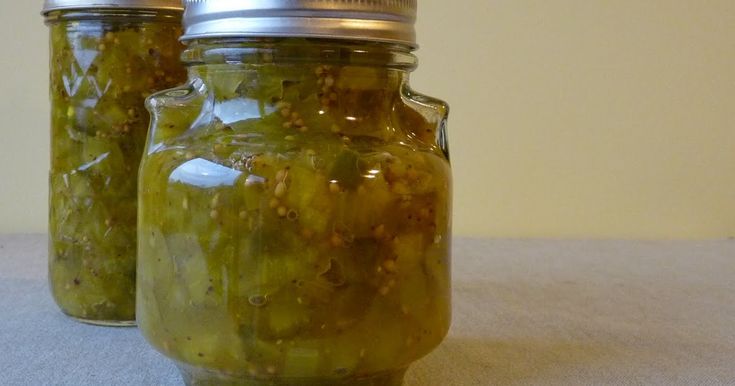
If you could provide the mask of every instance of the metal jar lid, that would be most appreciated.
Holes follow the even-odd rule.
[[[62,10],[89,9],[111,8],[116,9],[140,9],[183,10],[183,8],[181,0],[45,0],[42,13],[46,14],[53,11]]]
[[[361,40],[397,43],[416,47],[415,25],[418,0],[211,0],[184,0],[186,8],[183,22],[185,30],[182,40],[219,37],[300,37]]]

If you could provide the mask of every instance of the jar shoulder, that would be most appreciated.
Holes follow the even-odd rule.
[[[399,144],[419,151],[432,152],[448,160],[448,150],[446,144],[446,124],[449,108],[446,102],[415,92],[404,82],[395,90],[380,90],[356,91],[351,89],[331,93],[328,101],[320,94],[272,97],[264,99],[250,95],[248,91],[238,91],[225,97],[213,85],[205,83],[202,79],[194,78],[187,85],[155,94],[148,99],[147,106],[152,115],[149,151],[161,146],[200,148],[214,145],[257,148],[269,145],[273,149],[309,146],[324,147],[333,151],[335,143],[367,150],[391,144]]]

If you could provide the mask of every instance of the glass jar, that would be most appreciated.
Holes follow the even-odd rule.
[[[317,39],[291,29],[288,36],[274,37],[238,18],[249,29],[240,36],[231,30],[196,34],[208,2],[192,1],[185,14],[187,50],[183,55],[190,74],[186,86],[155,94],[147,100],[153,119],[140,174],[137,316],[140,329],[151,345],[177,363],[187,385],[401,385],[405,368],[440,344],[450,325],[450,172],[445,129],[447,104],[415,92],[408,86],[409,72],[416,67],[412,41],[397,41],[333,32]],[[228,17],[247,17],[242,4],[235,4]],[[358,4],[326,1],[341,8]]]
[[[183,45],[179,44],[182,8],[178,1],[105,1],[58,0],[45,2],[44,14],[50,33],[51,156],[49,207],[49,277],[51,290],[56,302],[64,313],[83,322],[106,325],[132,325],[135,318],[135,291],[137,171],[145,142],[149,118],[143,102],[151,93],[180,84],[187,76],[179,58]]]

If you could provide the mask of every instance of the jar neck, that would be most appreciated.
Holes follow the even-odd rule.
[[[290,67],[299,66],[368,67],[378,72],[385,71],[408,73],[416,68],[417,60],[409,46],[392,44],[358,41],[295,38],[261,39],[243,38],[235,39],[201,39],[188,42],[188,47],[182,56],[182,60],[190,69],[190,74],[196,76],[200,67],[218,67],[222,65],[241,66],[255,66]]]
[[[85,8],[83,9],[59,10],[49,12],[44,15],[46,25],[64,22],[89,20],[90,21],[105,21],[119,23],[130,23],[151,22],[172,23],[181,24],[182,11],[170,9],[149,9],[127,8]]]

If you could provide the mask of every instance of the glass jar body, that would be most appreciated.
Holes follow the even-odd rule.
[[[450,262],[451,176],[445,140],[446,103],[411,92],[408,86],[408,69],[413,66],[413,56],[405,50],[385,45],[284,39],[273,41],[195,42],[184,56],[191,60],[188,85],[156,94],[147,101],[153,119],[140,174],[138,288],[138,323],[145,337],[157,349],[177,362],[188,385],[400,385],[407,366],[436,347],[446,334],[450,321]]]
[[[179,42],[181,12],[114,9],[55,11],[45,16],[50,29],[51,156],[49,204],[49,280],[54,299],[64,313],[84,322],[107,325],[134,324],[137,192],[137,172],[145,141],[149,117],[144,105],[145,98],[155,91],[171,87],[184,81],[186,73],[178,58],[183,47]]]

